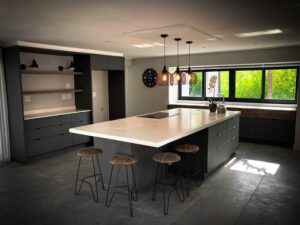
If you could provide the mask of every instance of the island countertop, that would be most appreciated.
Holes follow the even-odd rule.
[[[159,147],[209,127],[233,117],[240,115],[240,112],[234,111],[228,111],[224,114],[210,113],[209,110],[182,108],[174,109],[163,111],[172,114],[172,116],[160,119],[146,118],[136,116],[110,121],[83,126],[70,129],[70,132],[83,135],[103,138],[113,140],[148,146],[155,147]]]

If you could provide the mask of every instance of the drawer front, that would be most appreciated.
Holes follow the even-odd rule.
[[[277,126],[278,128],[293,129],[293,130],[295,129],[295,125],[296,121],[294,120],[277,120]]]
[[[50,144],[52,149],[55,150],[61,149],[63,148],[70,147],[72,144],[72,135],[68,133],[67,133],[65,134],[64,134],[53,136],[49,139],[51,139],[51,143]]]
[[[79,112],[81,113],[76,113],[72,114],[71,120],[73,122],[71,123],[76,122],[86,121],[90,122],[91,120],[91,112]]]
[[[25,130],[30,130],[40,128],[48,127],[50,126],[50,122],[49,118],[36,118],[38,119],[25,120],[24,122]]]
[[[72,134],[72,144],[75,145],[86,143],[92,141],[92,137],[84,135],[74,134]]]
[[[71,126],[71,124],[59,124],[61,125],[57,125],[50,127],[50,132],[51,136],[53,136],[63,134],[68,133]]]
[[[254,127],[255,125],[256,119],[254,118],[241,118],[240,121],[240,126],[250,126]]]
[[[255,138],[255,127],[249,126],[240,126],[240,134],[239,132],[240,137],[244,138],[248,138],[252,139]]]
[[[273,119],[257,119],[256,122],[256,127],[258,128],[262,127],[267,128],[276,128],[277,126],[277,120]]]
[[[217,137],[219,132],[220,132],[221,127],[220,124],[217,124],[213,126],[208,128],[208,135],[209,139]]]
[[[28,156],[31,157],[36,156],[41,154],[46,153],[51,151],[50,144],[50,138],[43,138],[34,140],[30,141],[27,141],[26,144],[26,148]]]
[[[276,128],[260,127],[261,128],[256,128],[255,133],[255,138],[258,140],[262,140],[271,141],[276,140],[276,134],[277,130]]]
[[[69,113],[68,115],[64,115],[58,116],[50,117],[50,124],[51,126],[63,124],[71,123],[71,116]]]
[[[50,128],[48,127],[44,127],[46,128],[37,128],[33,130],[25,130],[25,139],[28,140],[32,140],[40,138],[49,137],[50,135]]]

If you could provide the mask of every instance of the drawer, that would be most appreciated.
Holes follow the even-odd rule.
[[[277,120],[277,127],[279,128],[283,128],[295,130],[295,125],[296,121],[294,120]]]
[[[51,151],[50,144],[50,138],[48,137],[49,138],[44,138],[36,139],[31,141],[27,141],[26,144],[26,148],[27,154],[29,157],[36,156],[41,154],[46,153]]]
[[[71,128],[72,128],[83,126],[88,125],[91,123],[88,121],[82,121],[80,122],[74,122],[71,124]]]
[[[65,115],[50,117],[50,124],[51,126],[63,124],[71,123],[71,114],[67,114],[69,115]]]
[[[50,132],[51,136],[55,136],[56,135],[68,133],[71,126],[71,124],[59,124],[61,125],[57,125],[50,127]]]
[[[72,144],[75,145],[86,143],[92,141],[92,137],[84,135],[74,134],[72,134]]]
[[[90,111],[88,112],[84,112],[76,113],[72,114],[71,119],[72,122],[74,122],[86,121],[90,122],[91,120],[91,113]]]
[[[217,124],[213,126],[208,128],[208,135],[209,139],[217,137],[219,132],[220,132],[221,127],[220,124]]]
[[[260,127],[261,128],[256,128],[255,131],[255,139],[260,140],[272,141],[276,141],[276,134],[277,130],[276,128]]]
[[[275,119],[257,119],[256,122],[256,128],[276,128],[277,126],[277,120]]]
[[[240,118],[240,126],[250,126],[254,127],[255,125],[256,119],[254,118]]]
[[[64,133],[66,134],[55,135],[57,136],[53,136],[49,139],[51,139],[51,143],[50,144],[52,149],[55,150],[56,150],[72,146],[72,135],[69,133]]]
[[[38,128],[31,130],[25,130],[25,139],[27,140],[31,140],[40,138],[49,137],[50,135],[50,128],[48,127],[44,127],[46,128]]]
[[[253,139],[255,138],[255,127],[251,126],[240,126],[240,130],[239,128],[240,132],[239,133],[240,137],[244,138],[248,138]]]
[[[41,118],[26,120],[24,122],[25,130],[32,130],[32,129],[48,127],[50,126],[50,121],[48,117],[46,118]]]

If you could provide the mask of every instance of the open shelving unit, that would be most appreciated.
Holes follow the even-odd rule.
[[[83,75],[83,72],[79,72],[70,70],[58,71],[60,70],[21,70],[20,73],[22,75]]]
[[[22,92],[24,96],[25,95],[36,94],[41,94],[56,93],[62,93],[67,92],[82,93],[83,91],[83,89],[59,89],[55,90],[40,90],[24,91]]]

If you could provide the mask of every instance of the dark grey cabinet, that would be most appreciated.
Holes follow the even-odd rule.
[[[112,70],[110,71],[117,70],[124,70],[125,68],[125,62],[124,57],[107,56],[101,55],[91,55],[91,68],[94,70]]]
[[[53,116],[50,117],[33,119],[24,121],[25,127],[25,136],[26,144],[25,144],[28,157],[33,157],[45,153],[81,144],[87,143],[92,141],[91,137],[81,135],[71,134],[68,130],[73,127],[83,126],[91,123],[91,114],[90,110],[85,112],[79,112],[65,115]]]
[[[228,160],[238,147],[239,137],[239,117],[237,116],[232,118],[208,128],[208,149],[207,172],[209,173],[220,165]]]
[[[240,125],[240,137],[243,138],[256,140],[263,141],[267,141],[277,143],[292,144],[294,141],[295,124],[293,120],[272,119],[256,118],[252,118],[242,117]]]

